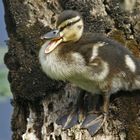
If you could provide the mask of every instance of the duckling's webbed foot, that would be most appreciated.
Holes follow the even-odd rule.
[[[102,127],[107,118],[108,111],[109,105],[109,98],[110,98],[107,94],[107,97],[105,94],[104,98],[103,111],[101,113],[97,113],[91,112],[87,114],[85,119],[81,126],[81,128],[83,128],[87,129],[91,136],[95,135]]]
[[[81,126],[81,128],[83,128],[87,129],[91,136],[95,135],[98,131],[99,129],[100,131],[100,129],[103,125],[106,119],[106,114],[97,114],[91,113],[93,114],[88,114],[85,119]]]
[[[71,128],[79,123],[78,120],[78,113],[74,110],[71,111],[71,112],[57,119],[56,123],[59,125],[63,125],[62,126],[63,129],[67,129]]]
[[[76,125],[80,123],[80,122],[84,120],[83,104],[84,100],[83,102],[85,94],[83,91],[78,98],[77,103],[74,108],[70,113],[66,114],[63,116],[59,117],[56,121],[56,122],[58,125],[62,125],[63,130],[64,129],[68,129],[71,128]]]

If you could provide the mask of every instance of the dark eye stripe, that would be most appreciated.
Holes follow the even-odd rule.
[[[65,29],[63,28],[65,28],[72,25],[73,24],[74,24],[80,21],[81,19],[80,17],[79,19],[73,22],[70,22],[64,26],[59,29],[61,31]]]

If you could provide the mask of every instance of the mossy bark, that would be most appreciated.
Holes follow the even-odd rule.
[[[121,92],[112,96],[110,106],[109,116],[107,121],[101,130],[92,138],[87,131],[79,129],[79,125],[64,132],[60,127],[54,123],[58,116],[67,112],[73,108],[79,95],[81,90],[74,87],[69,83],[65,83],[61,81],[55,81],[49,78],[42,72],[38,59],[38,54],[40,47],[43,43],[40,39],[40,36],[54,27],[57,16],[62,11],[66,9],[71,9],[79,11],[83,16],[85,24],[85,31],[97,32],[105,34],[115,39],[127,47],[129,47],[136,57],[140,57],[140,2],[137,1],[132,12],[128,11],[127,12],[120,8],[118,0],[79,0],[75,1],[71,0],[35,0],[3,0],[5,8],[5,17],[9,39],[9,49],[5,56],[5,62],[9,70],[8,80],[9,80],[13,96],[13,100],[12,104],[14,108],[11,120],[12,132],[13,132],[12,139],[15,140],[19,140],[23,139],[30,140],[91,140],[140,140],[140,91],[128,92]]]

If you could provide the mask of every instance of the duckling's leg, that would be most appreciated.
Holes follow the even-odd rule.
[[[98,114],[97,113],[93,113],[93,112],[88,114],[85,119],[81,127],[82,128],[86,128],[90,134],[91,136],[95,135],[98,131],[103,125],[107,118],[108,110],[109,110],[109,106],[110,94],[106,95],[104,95],[103,98],[103,103],[104,101],[103,105],[103,109],[102,113]]]
[[[81,123],[79,122],[85,118],[83,118],[84,116],[84,110],[83,112],[84,100],[85,92],[83,92],[85,91],[81,92],[77,100],[77,102],[73,110],[69,113],[57,119],[56,122],[58,125],[62,125],[63,129],[68,129],[78,124],[79,123]]]

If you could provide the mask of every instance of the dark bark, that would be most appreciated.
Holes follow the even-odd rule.
[[[80,130],[78,126],[66,131],[62,131],[60,126],[54,124],[57,117],[71,110],[75,103],[80,91],[75,87],[67,83],[55,81],[50,79],[42,72],[38,59],[38,54],[40,47],[43,43],[40,39],[40,36],[53,28],[58,14],[63,10],[70,9],[78,10],[83,16],[85,24],[85,30],[95,32],[106,34],[115,39],[126,46],[131,49],[135,56],[140,57],[140,2],[137,2],[132,12],[124,10],[120,8],[118,0],[79,0],[75,1],[71,0],[35,0],[3,0],[5,8],[5,17],[8,34],[10,39],[8,44],[9,48],[8,52],[5,56],[5,63],[9,69],[9,73],[8,77],[13,95],[13,100],[12,104],[14,108],[11,122],[13,134],[12,137],[13,140],[18,140],[22,139],[22,135],[26,140],[35,140],[39,139],[48,140],[93,140],[91,139],[98,140],[140,140],[140,91],[128,92],[121,92],[118,94],[112,96],[110,106],[109,117],[102,130],[100,130],[98,134],[92,138],[90,136],[86,130]]]

